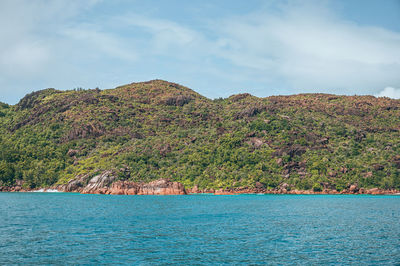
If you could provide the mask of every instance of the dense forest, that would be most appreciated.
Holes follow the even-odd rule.
[[[47,89],[27,94],[17,105],[0,104],[0,185],[13,186],[17,181],[27,188],[46,187],[56,184],[62,184],[81,174],[95,175],[106,170],[112,170],[119,179],[145,182],[166,177],[179,182],[190,188],[196,185],[200,188],[225,188],[262,186],[273,189],[284,183],[290,188],[319,191],[325,188],[343,189],[354,183],[361,187],[400,188],[400,100],[367,96],[341,96],[325,94],[306,94],[260,98],[247,94],[237,94],[225,99],[209,99],[183,86],[160,80],[154,80],[149,82],[135,83],[108,90],[91,89],[87,90],[79,89],[64,91]]]

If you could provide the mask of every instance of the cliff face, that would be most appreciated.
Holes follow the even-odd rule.
[[[195,188],[199,191],[225,193],[248,189],[254,191],[313,191],[317,193],[324,191],[352,191],[350,186],[366,189],[400,189],[400,100],[367,96],[341,96],[325,94],[307,94],[261,98],[246,94],[238,94],[225,99],[210,100],[183,86],[159,80],[130,84],[109,90],[84,90],[62,91],[49,89],[28,94],[15,106],[0,103],[0,187],[26,189],[60,186],[66,191],[79,191],[85,193],[104,192],[148,194],[161,193],[181,193],[182,189],[169,185],[161,184],[148,188],[144,185],[163,178],[182,183],[189,189]]]

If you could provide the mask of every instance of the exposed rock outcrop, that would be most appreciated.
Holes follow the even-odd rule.
[[[167,179],[161,179],[144,184],[127,181],[118,181],[113,183],[111,187],[105,194],[128,195],[182,195],[187,194],[185,188],[181,183],[177,182],[173,182]]]
[[[191,189],[186,190],[183,184],[166,179],[160,179],[147,183],[141,183],[125,180],[126,181],[118,180],[113,171],[105,171],[91,178],[89,174],[80,175],[70,181],[66,184],[54,186],[50,188],[33,189],[25,188],[23,180],[18,180],[14,186],[0,186],[0,192],[16,192],[43,191],[52,192],[51,190],[63,192],[77,192],[85,194],[102,194],[125,195],[184,195],[190,193],[212,193],[216,195],[254,194],[369,194],[373,195],[400,194],[400,190],[387,190],[376,188],[366,189],[354,184],[349,184],[348,187],[338,192],[334,187],[323,184],[323,191],[303,190],[297,190],[287,183],[283,183],[279,186],[273,189],[267,189],[264,184],[257,181],[253,187],[236,187],[221,189],[201,189],[196,185]]]
[[[358,189],[357,185],[351,185],[349,188],[349,192],[351,193],[355,193],[358,192],[359,188]]]
[[[105,172],[92,178],[87,185],[82,191],[82,193],[87,194],[95,194],[105,188],[108,188],[116,178],[111,171],[105,171]]]
[[[81,192],[83,187],[88,183],[89,175],[87,174],[85,175],[80,175],[76,178],[71,180],[65,185],[59,186],[55,188],[61,190],[59,191],[70,192]]]
[[[237,194],[233,191],[229,190],[228,190],[221,189],[217,190],[213,193],[216,195],[232,195]]]
[[[161,179],[146,183],[138,183],[130,181],[116,181],[116,177],[112,171],[105,171],[100,174],[93,177],[89,180],[90,176],[88,175],[82,175],[78,176],[74,179],[70,180],[67,184],[55,186],[54,189],[65,192],[77,192],[85,194],[104,194],[127,195],[180,195],[187,194],[183,185],[178,182],[173,182],[167,179]]]

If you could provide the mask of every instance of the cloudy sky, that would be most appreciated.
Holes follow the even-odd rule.
[[[0,0],[0,101],[14,104],[27,93],[44,88],[71,89],[78,87],[107,89],[123,84],[160,78],[185,85],[210,98],[224,97],[241,92],[249,92],[257,96],[318,92],[355,95],[371,94],[378,96],[400,97],[400,0],[375,0],[263,1],[251,0],[243,1],[225,0],[215,1],[199,0],[185,1],[171,0],[157,1],[111,0],[107,1],[53,0]]]

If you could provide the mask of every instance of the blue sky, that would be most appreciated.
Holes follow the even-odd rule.
[[[163,79],[185,85],[210,98],[224,97],[241,92],[248,92],[261,97],[280,94],[294,94],[306,92],[318,92],[353,95],[367,94],[400,98],[400,0],[374,1],[370,0],[294,1],[206,1],[176,1],[133,1],[118,0],[102,1],[56,0],[52,1],[34,0],[1,0],[0,5],[0,101],[14,104],[27,93],[44,88],[71,89],[78,87],[106,89],[129,83],[154,79]]]

